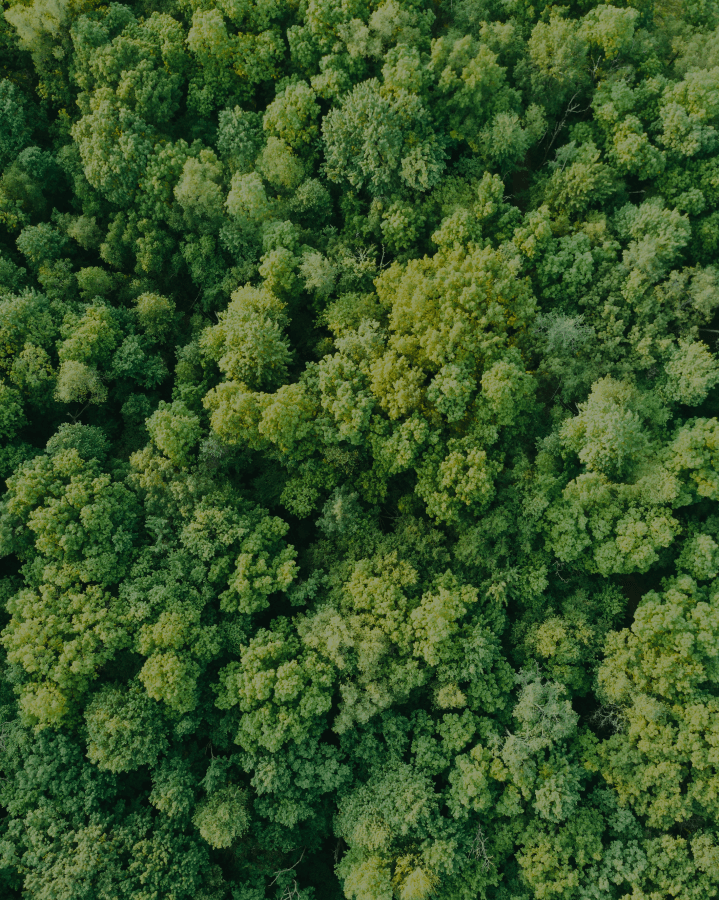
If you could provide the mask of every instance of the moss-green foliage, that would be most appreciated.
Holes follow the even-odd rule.
[[[0,896],[13,900],[712,900],[719,895],[719,226],[719,4],[713,0],[301,0],[138,0],[4,0],[0,27]]]

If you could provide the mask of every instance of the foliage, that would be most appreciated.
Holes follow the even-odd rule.
[[[314,0],[292,3],[227,0],[5,0],[0,26],[0,893],[9,900],[596,900],[709,900],[719,895],[719,421],[719,5],[716,1]]]

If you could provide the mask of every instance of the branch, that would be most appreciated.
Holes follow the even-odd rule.
[[[275,876],[269,886],[273,886],[277,881],[281,875],[291,872],[297,867],[302,860],[306,851],[306,848],[303,848],[302,853],[300,857],[294,865],[288,868],[282,869],[275,873]]]
[[[542,162],[542,166],[546,161],[549,153],[556,139],[563,128],[569,115],[579,112],[583,113],[591,109],[591,105],[585,108],[580,110],[579,105],[574,103],[579,92],[576,92],[570,99],[561,121],[556,126]]]

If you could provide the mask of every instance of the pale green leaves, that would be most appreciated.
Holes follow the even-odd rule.
[[[197,680],[201,670],[198,665],[188,654],[169,651],[153,653],[145,662],[138,676],[149,696],[157,701],[164,701],[169,709],[180,714],[191,712],[197,706]]]
[[[346,180],[356,188],[367,187],[372,194],[381,195],[386,191],[401,185],[420,190],[427,190],[437,183],[444,167],[444,154],[440,142],[431,130],[428,116],[417,96],[406,93],[392,97],[385,96],[378,81],[370,80],[359,84],[341,106],[332,110],[325,118],[322,126],[328,175],[335,181]]]
[[[299,642],[291,633],[286,620],[276,619],[272,632],[260,628],[247,646],[242,648],[241,662],[228,664],[220,673],[217,706],[226,709],[237,705],[242,713],[235,741],[247,751],[267,750],[274,753],[288,741],[301,742],[316,730],[318,718],[322,718],[331,708],[334,677],[332,667],[312,653],[298,654]]]
[[[688,422],[678,430],[669,448],[668,459],[668,467],[682,477],[698,496],[716,499],[719,495],[719,424],[716,419],[706,419],[698,418]]]
[[[294,191],[302,181],[305,175],[305,168],[302,162],[286,142],[271,134],[257,162],[257,168],[265,177],[275,189],[287,193]]]
[[[714,590],[703,591],[686,575],[667,583],[663,592],[646,594],[638,608],[632,629],[610,635],[607,642],[607,657],[599,672],[599,687],[606,699],[620,708],[622,729],[599,748],[603,776],[613,785],[622,803],[628,804],[652,826],[666,829],[695,813],[712,818],[717,814],[716,794],[713,789],[717,777],[716,764],[711,748],[715,742],[717,703],[711,692],[719,676],[716,636],[719,628],[719,613]]]
[[[600,160],[601,153],[593,144],[589,143],[578,149],[570,144],[564,147],[564,158],[553,164],[554,172],[544,188],[544,200],[551,208],[572,218],[585,213],[590,206],[601,204],[616,191],[616,183],[613,173],[609,167]]]
[[[97,693],[86,709],[85,714],[88,730],[88,758],[101,768],[116,772],[130,771],[144,765],[153,765],[167,746],[162,719],[156,705],[147,695],[137,682],[132,682],[129,692],[123,684],[107,685]]]
[[[677,562],[678,569],[686,572],[697,581],[713,580],[719,573],[719,546],[711,535],[700,532],[686,541]]]
[[[161,401],[157,411],[148,419],[146,425],[152,439],[159,449],[174,463],[179,466],[187,464],[189,454],[199,441],[202,432],[199,418],[193,414],[179,401],[169,404]]]
[[[246,809],[246,800],[244,792],[232,784],[211,794],[200,803],[193,818],[193,822],[206,842],[216,849],[228,849],[238,837],[242,836],[249,826],[249,816]]]
[[[255,172],[248,174],[237,173],[232,177],[231,188],[226,201],[228,212],[240,221],[257,227],[272,218],[273,212],[272,204],[268,198],[260,175]]]
[[[148,336],[153,339],[160,340],[170,331],[175,321],[175,306],[174,301],[156,293],[143,293],[135,301],[137,314],[140,325]]]
[[[375,775],[343,800],[337,822],[336,831],[349,843],[350,851],[342,860],[340,871],[346,880],[346,887],[350,896],[356,900],[371,900],[393,897],[390,866],[395,863],[394,886],[401,900],[424,900],[431,895],[438,880],[432,866],[419,854],[411,854],[412,839],[425,832],[435,812],[436,799],[430,781],[421,773],[403,763],[393,763],[387,771]]]
[[[443,583],[439,583],[436,590],[423,595],[420,605],[412,611],[410,618],[415,636],[414,654],[423,658],[429,666],[438,665],[447,651],[449,642],[458,630],[458,623],[472,605],[477,602],[477,591],[470,586],[457,584],[454,578],[446,576]]]
[[[191,157],[185,162],[181,176],[174,190],[174,195],[184,211],[189,224],[196,227],[203,225],[210,228],[222,221],[223,213],[222,167],[214,153],[201,149],[199,158]]]
[[[588,51],[587,41],[578,23],[574,20],[554,15],[549,22],[541,22],[535,25],[528,43],[529,55],[542,78],[553,81],[560,89],[574,87],[585,78],[585,62]]]
[[[54,396],[56,400],[65,403],[82,403],[99,404],[104,402],[107,398],[107,389],[97,370],[81,362],[74,360],[69,360],[61,364]]]
[[[719,627],[719,612],[716,607],[716,596],[707,597],[688,576],[682,576],[670,584],[662,594],[651,592],[644,597],[637,611],[632,629],[608,636],[608,658],[600,670],[599,681],[606,696],[615,703],[625,704],[641,693],[650,693],[669,700],[691,693],[706,683],[719,679],[719,660],[714,635]]]
[[[688,241],[690,234],[689,220],[675,210],[671,211],[666,209],[661,199],[647,201],[638,207],[627,205],[620,210],[616,217],[617,232],[621,235],[632,239],[624,255],[624,261],[633,271],[629,280],[629,286],[638,285],[644,280],[654,283],[664,276]]]
[[[476,387],[475,381],[471,373],[459,366],[449,363],[442,367],[433,379],[427,392],[427,399],[434,404],[439,412],[446,416],[448,422],[454,422],[463,418],[472,395]]]
[[[578,718],[566,696],[566,691],[562,685],[544,680],[539,672],[523,671],[517,679],[521,685],[518,701],[512,714],[520,726],[513,740],[507,744],[518,741],[527,747],[530,752],[535,752],[556,742],[569,739],[576,729]]]
[[[666,89],[661,114],[663,129],[662,141],[669,149],[682,156],[690,157],[702,151],[712,150],[717,144],[718,136],[715,124],[719,115],[719,67],[714,69],[687,73],[683,81]]]
[[[613,60],[619,55],[630,50],[638,20],[640,15],[637,9],[629,7],[625,9],[610,5],[594,7],[582,20],[581,29],[591,44],[600,47],[607,60]]]
[[[493,113],[505,116],[516,111],[518,96],[506,85],[506,69],[498,63],[497,56],[489,47],[476,41],[469,34],[453,40],[449,37],[440,37],[432,42],[430,66],[437,80],[437,87],[445,99],[444,115],[448,120],[450,137],[466,140],[472,150],[478,151],[482,129],[491,118]]]
[[[427,453],[417,470],[418,477],[416,491],[426,504],[427,514],[440,521],[451,522],[457,519],[464,508],[469,508],[474,512],[484,509],[494,496],[494,478],[499,468],[497,462],[489,458],[487,452],[476,444],[471,438],[453,439],[449,441],[446,455],[442,456],[440,452]]]
[[[697,406],[704,400],[709,392],[719,381],[719,363],[706,345],[702,343],[681,342],[664,368],[669,380],[662,391],[672,400],[692,406]]]
[[[153,149],[156,137],[153,128],[131,110],[121,106],[118,110],[110,91],[106,89],[98,91],[93,98],[91,110],[73,125],[73,135],[80,153],[86,178],[92,186],[103,193],[109,201],[124,207],[132,204]]]
[[[255,387],[278,385],[284,379],[287,366],[291,359],[289,344],[283,330],[287,321],[283,303],[268,291],[247,286],[236,291],[228,308],[221,314],[219,323],[206,331],[201,338],[201,346],[211,358],[216,359],[221,370],[229,379]]]
[[[26,558],[42,560],[43,576],[35,588],[18,592],[9,605],[12,618],[2,638],[10,656],[31,676],[23,689],[22,705],[30,721],[42,724],[58,724],[88,688],[100,667],[128,642],[126,610],[109,588],[126,574],[138,511],[135,499],[126,488],[100,473],[97,462],[84,463],[74,448],[59,451],[51,458],[40,456],[14,477],[4,512],[6,522],[13,522],[16,536],[12,544],[3,547],[5,553],[16,551]]]
[[[394,263],[376,281],[378,298],[390,311],[390,347],[399,351],[415,364],[428,369],[436,369],[449,362],[472,369],[503,346],[509,329],[522,330],[535,312],[535,300],[526,281],[517,277],[517,261],[487,248],[441,250],[430,259],[412,260],[405,267]]]
[[[617,479],[631,471],[647,456],[650,446],[649,437],[639,412],[641,408],[636,392],[630,385],[606,378],[595,384],[587,402],[581,405],[579,414],[565,422],[561,430],[561,437],[566,446],[578,453],[580,459],[590,471],[598,471]]]
[[[274,446],[283,454],[293,455],[314,432],[314,420],[317,408],[313,398],[306,392],[301,384],[284,385],[274,393],[254,392],[235,382],[225,382],[210,391],[202,402],[211,412],[211,425],[216,434],[229,444],[245,444],[254,449],[266,449]]]
[[[313,89],[303,82],[299,82],[290,85],[280,92],[272,103],[268,106],[263,119],[263,126],[266,131],[283,141],[290,147],[298,151],[305,151],[310,149],[319,135],[319,128],[317,122],[320,112]]]

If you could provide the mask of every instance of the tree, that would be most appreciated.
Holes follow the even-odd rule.
[[[429,117],[417,96],[404,92],[394,97],[386,97],[376,79],[357,86],[339,108],[333,109],[322,122],[328,175],[335,181],[345,179],[356,188],[366,187],[372,194],[379,195],[405,186],[417,190],[427,190],[438,182],[444,167],[444,152],[440,141],[431,128]]]

